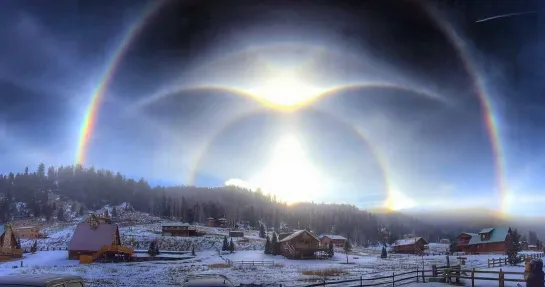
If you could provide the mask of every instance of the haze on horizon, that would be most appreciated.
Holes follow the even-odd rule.
[[[131,177],[147,179],[151,184],[178,184],[208,186],[231,184],[272,193],[288,203],[304,201],[347,203],[369,209],[386,207],[393,210],[434,211],[479,208],[516,215],[540,216],[544,202],[545,133],[544,68],[539,65],[545,57],[544,34],[537,28],[545,22],[539,1],[519,1],[517,5],[492,1],[438,6],[436,1],[408,2],[358,1],[349,9],[327,1],[259,1],[238,1],[236,5],[214,1],[160,2],[156,1],[118,1],[107,7],[91,1],[84,4],[68,4],[57,7],[34,1],[8,1],[0,13],[0,66],[0,173],[22,172],[26,166],[77,164],[119,171]],[[539,11],[517,17],[505,17],[483,22],[477,20],[519,11]]]

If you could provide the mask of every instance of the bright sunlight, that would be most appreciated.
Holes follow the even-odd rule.
[[[296,137],[290,135],[283,138],[277,143],[272,157],[269,164],[262,173],[256,180],[265,192],[274,194],[280,199],[288,203],[293,203],[303,201],[311,201],[320,191],[320,187],[318,183],[321,177],[316,168],[307,160],[304,149]]]
[[[311,85],[305,82],[297,73],[291,72],[280,71],[268,77],[261,83],[257,87],[246,90],[259,99],[264,101],[278,108],[285,109],[291,109],[308,102],[319,96],[321,92],[320,88]]]

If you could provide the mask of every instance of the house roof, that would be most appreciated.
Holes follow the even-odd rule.
[[[162,227],[175,227],[190,226],[188,223],[162,223]]]
[[[315,235],[310,232],[306,230],[299,230],[284,238],[278,241],[281,242],[289,241],[295,238],[304,233],[307,233],[312,237],[318,241],[320,240],[315,236]]]
[[[415,242],[420,240],[424,240],[425,243],[428,243],[421,237],[414,237],[412,238],[400,239],[396,241],[395,241],[394,245],[396,246],[400,246],[411,245],[415,243]]]
[[[474,236],[478,236],[478,234],[476,233],[475,233],[464,232],[460,233],[460,235],[464,234],[468,235],[472,237]]]
[[[484,229],[479,232],[479,234],[491,233],[490,239],[486,240],[481,240],[481,238],[478,234],[474,236],[472,236],[468,244],[468,245],[481,244],[492,243],[503,242],[505,241],[509,231],[509,227],[497,227],[495,228],[490,228]]]
[[[494,228],[484,228],[486,229],[482,229],[479,233],[479,234],[488,233],[494,230]]]
[[[321,239],[325,237],[327,237],[333,240],[346,240],[346,238],[340,235],[334,235],[324,234],[326,235],[321,235],[320,238]]]
[[[75,230],[69,245],[68,250],[74,250],[97,251],[104,245],[111,245],[114,241],[114,237],[116,232],[118,228],[116,224],[112,224],[102,223],[98,225],[94,230],[88,222],[83,222],[78,224]]]

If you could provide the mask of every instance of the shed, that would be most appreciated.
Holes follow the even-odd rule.
[[[198,236],[197,230],[195,226],[191,226],[190,224],[186,223],[163,223],[161,227],[163,236],[181,236],[183,237]]]
[[[421,237],[411,237],[413,238],[408,238],[402,239],[395,241],[394,246],[393,244],[394,251],[395,253],[418,254],[423,254],[426,245],[428,244],[426,240]]]
[[[244,231],[240,230],[233,230],[229,231],[229,237],[244,237]]]
[[[328,246],[331,241],[335,247],[340,247],[341,249],[344,245],[347,239],[344,237],[340,235],[324,235],[320,236],[320,243],[325,246]]]

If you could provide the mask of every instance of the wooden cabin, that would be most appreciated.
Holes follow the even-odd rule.
[[[227,219],[223,218],[216,219],[212,217],[208,217],[210,218],[207,218],[207,226],[210,227],[221,227],[223,228],[227,226]]]
[[[11,225],[7,224],[4,228],[4,232],[0,236],[0,261],[9,260],[16,258],[21,258],[23,254],[23,249],[18,248],[17,239]]]
[[[81,255],[93,256],[94,255],[105,246],[121,246],[119,231],[117,224],[103,223],[98,217],[91,215],[90,217],[77,225],[68,247],[68,258],[74,260],[79,260]]]
[[[425,245],[427,245],[428,244],[426,240],[421,237],[413,237],[411,238],[407,238],[398,240],[394,242],[393,248],[395,253],[414,254],[418,254],[420,255],[424,253]]]
[[[36,226],[27,226],[25,227],[16,227],[14,231],[15,231],[16,235],[17,238],[26,239],[33,239],[40,238],[40,228]]]
[[[347,239],[344,237],[340,235],[324,235],[320,236],[320,244],[324,246],[329,246],[329,243],[332,242],[334,246],[340,248],[344,247],[344,245]]]
[[[294,259],[313,259],[317,257],[316,252],[325,251],[327,250],[327,247],[320,246],[320,239],[311,232],[307,230],[300,230],[278,241],[278,246],[280,254],[287,258]]]
[[[240,230],[230,230],[229,233],[229,237],[244,237],[244,231]]]
[[[163,223],[161,228],[162,230],[162,236],[177,236],[186,237],[197,236],[199,235],[195,226],[192,226],[187,223]]]
[[[471,254],[476,254],[505,253],[507,249],[507,242],[509,239],[511,233],[511,229],[507,227],[497,227],[495,228],[487,228],[482,230],[477,233],[461,233],[457,239],[458,249],[463,252]]]

